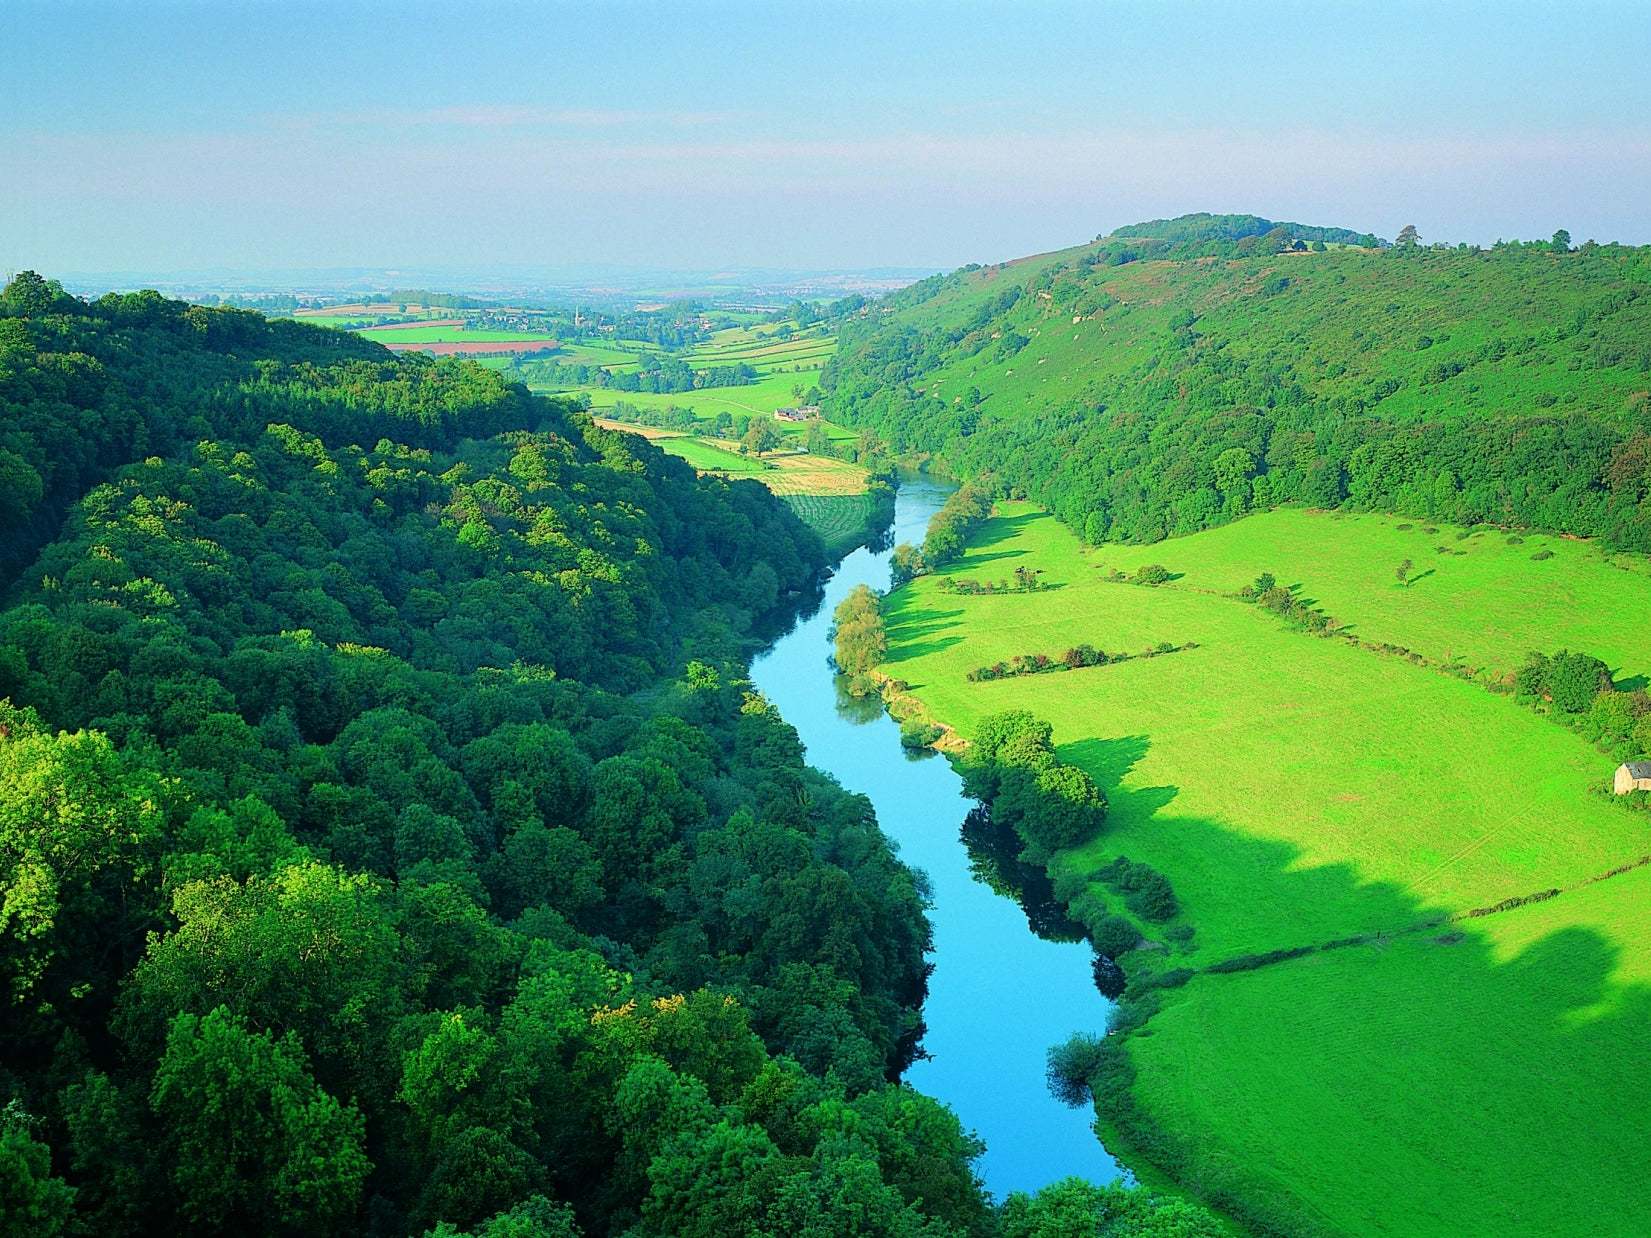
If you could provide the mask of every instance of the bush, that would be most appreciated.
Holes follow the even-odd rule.
[[[1546,549],[1535,552],[1530,556],[1533,561],[1544,561],[1554,557],[1553,551]]]
[[[1126,906],[1133,912],[1151,921],[1160,922],[1173,918],[1178,910],[1178,902],[1169,881],[1156,871],[1150,871],[1139,887],[1126,898]]]
[[[1104,1060],[1105,1044],[1103,1037],[1080,1032],[1074,1034],[1064,1043],[1051,1047],[1048,1052],[1046,1076],[1051,1093],[1062,1103],[1075,1108],[1088,1104],[1092,1100],[1091,1078],[1096,1075]]]
[[[1127,979],[1121,967],[1110,957],[1103,954],[1096,954],[1092,961],[1092,974],[1097,990],[1104,996],[1111,1000],[1121,996],[1127,986]]]
[[[1136,926],[1124,917],[1113,914],[1106,914],[1090,926],[1090,937],[1095,950],[1101,955],[1109,958],[1116,959],[1136,948],[1141,936]]]
[[[929,747],[943,735],[943,729],[936,725],[916,718],[909,718],[901,724],[900,731],[901,743],[904,748],[916,750]]]

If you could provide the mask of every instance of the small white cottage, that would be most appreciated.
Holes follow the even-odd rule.
[[[1636,790],[1651,791],[1651,761],[1631,761],[1620,765],[1616,771],[1614,781],[1614,792],[1620,795]]]

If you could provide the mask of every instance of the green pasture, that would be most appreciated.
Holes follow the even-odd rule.
[[[1356,1235],[1642,1235],[1651,1232],[1651,1073],[1651,873],[1649,867],[1535,905],[1451,927],[1464,935],[1454,942],[1443,929],[1310,956],[1248,973],[1202,976],[1167,997],[1165,1009],[1127,1043],[1139,1078],[1135,1096],[1159,1130],[1169,1132],[1197,1181],[1258,1201],[1290,1200],[1330,1233]]]
[[[690,436],[654,439],[655,444],[668,453],[676,455],[702,470],[713,470],[739,474],[752,474],[762,472],[771,466],[756,458],[743,456]]]
[[[1058,858],[1062,868],[1096,868],[1120,852],[1169,874],[1196,935],[1186,954],[1194,962],[1399,926],[1388,891],[1395,887],[1429,911],[1458,911],[1580,879],[1651,850],[1651,819],[1632,816],[1590,792],[1606,784],[1614,764],[1575,734],[1482,688],[1404,661],[1291,630],[1270,613],[1234,600],[1167,585],[1156,589],[1104,582],[1097,564],[1115,550],[1086,551],[1059,522],[1025,505],[1009,505],[949,575],[1000,578],[1022,564],[1062,587],[1039,595],[960,596],[941,593],[934,578],[922,578],[890,599],[890,673],[906,680],[939,719],[969,735],[981,715],[1021,707],[1049,720],[1064,756],[1090,770],[1110,791],[1109,827],[1094,844]],[[1115,653],[1190,641],[1200,648],[1170,656],[1042,676],[970,684],[967,671],[1022,652],[1058,654],[1081,641]],[[1518,796],[1495,792],[1507,770],[1518,770]]]
[[[633,350],[616,346],[594,344],[582,340],[564,343],[553,359],[565,365],[598,365],[615,372],[636,367],[638,353]]]
[[[1264,570],[1296,588],[1363,639],[1399,644],[1442,662],[1459,659],[1472,666],[1504,671],[1518,668],[1529,650],[1581,649],[1607,661],[1621,680],[1643,679],[1651,669],[1651,564],[1636,556],[1611,554],[1590,543],[1561,537],[1484,528],[1471,531],[1402,517],[1282,509],[1254,515],[1226,526],[1149,546],[1105,546],[1096,552],[1095,561],[1130,572],[1145,563],[1160,563],[1184,577],[1176,586],[1237,592]],[[1399,584],[1395,568],[1408,559],[1412,565],[1407,584]]]
[[[531,332],[409,325],[362,332],[366,337],[381,343],[501,342],[536,341],[551,338],[544,332]]]
[[[1126,955],[1131,970],[1205,966],[1244,954],[1366,936],[1371,942],[1249,972],[1199,976],[1131,1041],[1135,1103],[1183,1144],[1178,1180],[1255,1201],[1288,1200],[1333,1234],[1561,1233],[1591,1198],[1606,1233],[1644,1232],[1648,1206],[1631,1189],[1647,1164],[1647,999],[1651,955],[1644,875],[1585,883],[1651,852],[1651,821],[1602,795],[1614,763],[1573,733],[1486,689],[1401,659],[1291,630],[1271,614],[1220,594],[1269,569],[1368,636],[1500,659],[1521,647],[1595,646],[1630,668],[1651,665],[1642,619],[1583,619],[1557,599],[1473,638],[1501,596],[1575,596],[1586,609],[1608,596],[1630,613],[1645,576],[1613,567],[1581,544],[1540,563],[1493,533],[1402,592],[1388,560],[1410,535],[1390,522],[1292,514],[1241,537],[1244,525],[1142,549],[1084,548],[1059,522],[1027,505],[1005,505],[949,575],[998,580],[1024,564],[1058,587],[1040,595],[951,596],[924,577],[889,598],[890,673],[906,681],[935,717],[968,735],[986,713],[1022,707],[1051,722],[1063,758],[1087,768],[1107,790],[1111,806],[1103,835],[1053,861],[1090,914],[1122,906],[1093,874],[1118,854],[1152,865],[1170,878],[1183,910],[1169,926],[1147,926],[1163,950]],[[1190,641],[1199,648],[1149,660],[984,683],[966,681],[968,670],[1023,652],[1058,654],[1081,641],[1115,653]],[[1414,925],[1551,888],[1568,892],[1528,911],[1460,921],[1451,947]],[[1101,570],[1157,561],[1184,576],[1158,589],[1103,581]],[[1478,616],[1464,597],[1487,596]]]
[[[603,415],[621,402],[640,408],[684,407],[703,420],[710,420],[724,410],[732,416],[771,417],[775,409],[796,404],[793,386],[801,385],[806,389],[817,381],[818,371],[799,374],[781,373],[766,375],[754,383],[740,386],[702,389],[697,391],[661,394],[617,391],[610,388],[588,389],[594,414]],[[854,441],[856,432],[827,421],[823,427],[829,438],[835,441]],[[774,422],[776,430],[785,434],[802,434],[807,430],[805,424]],[[549,388],[535,385],[533,389],[549,392]]]

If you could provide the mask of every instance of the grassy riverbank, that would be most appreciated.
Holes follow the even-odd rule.
[[[1188,1187],[1257,1212],[1280,1200],[1292,1217],[1337,1233],[1470,1233],[1491,1217],[1577,1215],[1603,1203],[1605,1228],[1651,1225],[1645,1206],[1621,1193],[1626,1139],[1645,1145],[1644,1096],[1613,1076],[1644,1056],[1647,959],[1643,870],[1589,886],[1587,880],[1651,852],[1651,820],[1599,795],[1614,762],[1570,730],[1434,666],[1459,655],[1490,673],[1516,667],[1526,649],[1588,648],[1631,677],[1651,666],[1651,635],[1634,602],[1651,580],[1580,543],[1398,527],[1399,521],[1283,511],[1155,547],[1084,549],[1061,524],[1025,505],[1005,505],[948,576],[996,579],[1026,565],[1056,587],[1042,594],[961,596],[924,577],[889,599],[890,674],[904,680],[934,716],[965,734],[994,711],[1024,707],[1052,722],[1062,758],[1084,767],[1107,789],[1113,808],[1101,838],[1053,861],[1061,887],[1089,917],[1123,910],[1096,873],[1118,854],[1154,866],[1172,881],[1182,910],[1168,925],[1147,927],[1158,948],[1125,957],[1136,976],[1360,937],[1359,943],[1260,969],[1201,975],[1162,996],[1163,1011],[1129,1041],[1131,1122]],[[1271,570],[1372,642],[1418,648],[1424,663],[1292,630],[1271,614],[1225,594]],[[967,672],[1012,656],[1090,644],[1115,654],[1192,641],[1198,647],[1176,655],[979,684]],[[1566,891],[1535,908],[1411,929],[1550,888]],[[1113,582],[1109,573],[1161,562],[1177,578],[1157,588]],[[1398,1217],[1376,1205],[1402,1179],[1428,1216]],[[1548,1136],[1533,1146],[1528,1123],[1501,1114],[1546,1114]],[[1394,578],[1404,557],[1421,566],[1409,587]],[[1422,561],[1420,538],[1452,550]]]

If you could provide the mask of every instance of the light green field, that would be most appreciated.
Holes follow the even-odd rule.
[[[544,332],[529,332],[448,327],[436,327],[411,325],[406,327],[388,327],[384,329],[362,332],[366,337],[380,343],[499,342],[536,341],[552,338]]]
[[[603,422],[614,428],[641,433],[661,449],[682,458],[699,470],[734,477],[749,477],[761,482],[790,506],[796,514],[819,533],[832,553],[841,555],[864,541],[875,510],[875,501],[867,489],[867,472],[863,467],[830,457],[783,453],[759,459],[741,455],[722,440],[711,441],[680,434]]]
[[[1581,649],[1607,661],[1620,678],[1637,679],[1651,671],[1651,564],[1633,555],[1610,555],[1591,543],[1547,535],[1483,529],[1459,539],[1462,529],[1399,517],[1279,509],[1201,533],[1151,546],[1105,546],[1096,561],[1128,571],[1156,561],[1185,577],[1176,585],[1236,592],[1265,570],[1311,599],[1362,638],[1400,644],[1435,659],[1498,670],[1516,670],[1530,650]],[[1409,585],[1400,587],[1394,569],[1407,558],[1414,564]],[[1544,551],[1553,557],[1533,562],[1531,555]]]
[[[1194,937],[1165,955],[1127,955],[1129,967],[1202,966],[1238,955],[1368,934],[1400,934],[1390,953],[1366,945],[1246,973],[1206,976],[1166,996],[1167,1009],[1131,1040],[1137,1102],[1190,1149],[1192,1185],[1236,1184],[1247,1199],[1293,1196],[1337,1233],[1525,1233],[1482,1223],[1471,1196],[1522,1176],[1518,1198],[1566,1194],[1574,1219],[1584,1198],[1624,1201],[1596,1180],[1618,1172],[1625,1128],[1646,1144],[1646,1122],[1581,1122],[1589,1107],[1625,1116],[1622,1097],[1605,1093],[1600,1063],[1644,1061],[1644,1028],[1614,1046],[1604,1020],[1595,1056],[1573,1069],[1562,1054],[1533,1069],[1588,1012],[1555,1008],[1552,997],[1518,991],[1519,966],[1497,951],[1558,952],[1584,931],[1565,909],[1588,907],[1586,932],[1612,983],[1628,983],[1642,1010],[1647,955],[1643,881],[1618,878],[1541,905],[1554,920],[1527,944],[1501,946],[1501,917],[1462,921],[1463,943],[1446,949],[1402,934],[1418,922],[1554,887],[1568,888],[1651,851],[1651,821],[1600,796],[1614,764],[1573,733],[1485,689],[1400,659],[1292,631],[1267,612],[1199,588],[1235,588],[1265,568],[1323,598],[1338,617],[1371,625],[1366,638],[1398,640],[1441,624],[1433,639],[1462,645],[1481,616],[1452,614],[1444,586],[1473,571],[1484,588],[1500,571],[1539,595],[1556,565],[1579,596],[1640,580],[1578,550],[1542,563],[1476,548],[1439,566],[1440,600],[1424,601],[1428,577],[1389,604],[1391,528],[1297,513],[1238,542],[1231,557],[1189,538],[1143,549],[1084,550],[1062,525],[1025,505],[1007,505],[950,575],[1001,578],[1023,563],[1063,587],[1043,595],[954,596],[925,577],[890,597],[890,662],[937,719],[968,735],[985,713],[1021,707],[1051,721],[1062,756],[1094,773],[1112,800],[1106,831],[1094,843],[1056,857],[1055,870],[1082,876],[1120,853],[1153,865],[1171,879]],[[1022,652],[1059,653],[1079,641],[1130,653],[1164,641],[1201,647],[1154,660],[986,683],[967,683],[967,670]],[[1555,648],[1577,629],[1528,617],[1474,649]],[[1158,561],[1186,577],[1160,589],[1105,583],[1099,567]],[[1380,1227],[1358,1201],[1403,1194],[1429,1213]],[[1529,1162],[1522,1142],[1532,1122],[1496,1121],[1505,1110],[1567,1121]],[[1633,625],[1588,629],[1588,635],[1615,633],[1626,666],[1651,664]],[[1360,557],[1368,551],[1379,586],[1360,591]],[[1433,972],[1392,962],[1410,956],[1439,959]],[[1275,1077],[1300,1067],[1301,1081],[1286,1088]],[[1294,1118],[1287,1099],[1312,1098]]]
[[[601,345],[579,341],[564,343],[553,359],[565,365],[599,365],[616,372],[635,368],[637,355],[634,351],[614,346]]]
[[[757,474],[771,467],[759,459],[741,455],[690,436],[654,439],[660,448],[687,461],[697,469],[735,474]]]
[[[1607,782],[1614,764],[1574,734],[1483,689],[1404,661],[1291,631],[1269,613],[1233,600],[1172,588],[1106,584],[1097,565],[1116,550],[1085,551],[1060,523],[1025,506],[1008,505],[952,575],[1000,578],[1022,563],[1064,586],[1047,594],[964,597],[940,593],[935,579],[921,579],[891,599],[889,672],[905,680],[938,717],[968,735],[981,715],[1023,707],[1051,721],[1061,751],[1111,788],[1110,826],[1097,843],[1060,859],[1065,866],[1094,866],[1122,852],[1168,872],[1197,934],[1189,958],[1196,962],[1403,925],[1421,914],[1396,919],[1388,886],[1401,888],[1420,910],[1458,911],[1586,877],[1651,849],[1651,825],[1588,793]],[[1058,653],[1086,641],[1108,651],[1136,652],[1160,642],[1201,646],[1172,656],[1044,676],[970,684],[966,671],[1022,652]],[[1486,794],[1486,784],[1505,768],[1519,770],[1519,796]],[[1172,560],[1172,542],[1152,548]]]
[[[608,388],[588,389],[594,414],[605,415],[622,402],[641,408],[663,408],[675,406],[690,409],[700,420],[709,420],[725,410],[732,416],[770,417],[775,409],[796,404],[793,387],[800,385],[807,389],[817,381],[818,371],[799,373],[774,373],[748,385],[663,394],[617,391]],[[856,432],[830,422],[822,422],[825,432],[830,440],[853,442]],[[775,422],[775,429],[783,434],[800,435],[806,433],[806,424]],[[532,389],[549,393],[552,389],[535,384]]]

